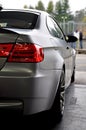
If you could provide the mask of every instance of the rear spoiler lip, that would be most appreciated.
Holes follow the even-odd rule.
[[[0,44],[3,43],[9,43],[10,42],[15,43],[17,40],[20,34],[16,32],[11,30],[8,28],[0,28]],[[12,38],[11,40],[12,40],[11,42],[9,37],[11,34]]]
[[[0,28],[0,33],[10,33],[13,34],[11,33],[15,34],[19,34],[17,32],[13,31],[8,28]]]

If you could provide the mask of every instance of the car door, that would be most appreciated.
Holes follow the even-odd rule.
[[[60,27],[56,21],[51,17],[49,16],[47,19],[47,24],[50,34],[54,37],[52,38],[51,39],[52,43],[55,47],[55,51],[57,51],[58,52],[59,50],[64,60],[65,68],[65,76],[66,86],[68,86],[70,81],[72,64],[72,50],[70,44],[66,42],[65,37]]]

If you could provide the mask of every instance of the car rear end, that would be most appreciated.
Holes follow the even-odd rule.
[[[42,48],[37,45],[31,44],[32,43],[17,42],[17,40],[18,34],[12,32],[4,29],[0,29],[0,107],[3,108],[3,107],[21,109],[19,108],[23,107],[23,103],[21,97],[23,98],[30,96],[29,92],[31,92],[28,87],[29,85],[34,86],[30,84],[32,83],[30,82],[34,82],[33,80],[31,81],[30,77],[34,77],[35,78],[33,75],[35,74],[36,68],[37,70],[36,63],[37,63],[42,61],[44,57]]]
[[[57,76],[59,80],[60,74],[59,72],[51,71],[46,69],[44,70],[40,68],[40,63],[41,65],[44,60],[44,51],[43,47],[37,44],[34,44],[28,35],[23,34],[22,30],[22,34],[18,33],[17,29],[24,30],[25,33],[25,29],[30,31],[35,28],[38,16],[36,13],[35,16],[30,15],[33,22],[32,24],[31,21],[26,21],[29,17],[26,18],[25,14],[23,12],[23,19],[22,21],[22,16],[20,12],[10,11],[1,11],[0,14],[0,41],[0,110],[16,110],[20,111],[24,114],[26,115],[36,113],[45,110],[49,109],[51,107],[53,100],[52,95],[54,95],[57,83]],[[18,18],[20,19],[16,19],[16,15],[17,13],[17,18],[20,17]],[[35,18],[35,23],[34,21]]]

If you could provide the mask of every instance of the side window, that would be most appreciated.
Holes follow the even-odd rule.
[[[53,18],[49,17],[47,17],[47,26],[50,33],[52,35],[55,37],[61,38],[62,39],[63,38],[63,34],[57,23],[55,22]]]

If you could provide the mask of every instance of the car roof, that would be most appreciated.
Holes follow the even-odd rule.
[[[42,14],[44,15],[48,15],[48,13],[44,11],[33,9],[3,9],[2,7],[1,11],[9,11],[22,12],[28,12],[26,13],[30,12],[28,13],[34,13],[39,15]]]

